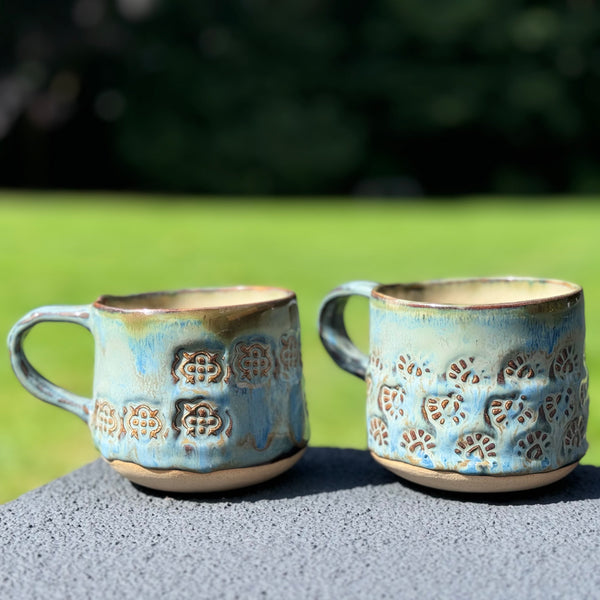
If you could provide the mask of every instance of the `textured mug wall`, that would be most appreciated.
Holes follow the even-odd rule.
[[[237,338],[229,345],[205,332],[201,334],[205,341],[178,348],[170,355],[165,354],[159,367],[160,372],[147,375],[163,380],[161,392],[153,402],[151,394],[136,400],[136,389],[131,389],[127,394],[119,394],[118,388],[123,388],[123,378],[119,376],[109,382],[100,381],[90,425],[95,443],[105,458],[128,460],[150,468],[178,468],[206,472],[218,468],[246,466],[274,459],[306,444],[307,419],[305,414],[299,338],[295,331],[286,332],[278,338],[256,334]],[[137,362],[139,371],[148,372],[139,362],[151,357],[157,361],[161,351],[152,349],[147,355],[134,355],[129,363]],[[198,328],[199,324],[187,321],[175,327]],[[118,332],[110,332],[111,340],[118,339]],[[168,337],[164,335],[162,345]]]
[[[243,287],[170,292],[121,297],[103,297],[90,306],[63,306],[43,307],[30,312],[13,327],[9,336],[12,365],[20,381],[30,392],[45,401],[74,412],[89,424],[95,445],[119,472],[141,484],[177,491],[215,491],[263,481],[290,467],[301,455],[307,444],[309,431],[303,384],[299,321],[296,298],[292,292],[275,288]],[[26,359],[21,340],[36,323],[50,320],[75,322],[89,329],[95,340],[94,398],[79,397],[45,380]],[[221,472],[222,477],[203,477]]]
[[[543,485],[566,474],[587,451],[586,430],[589,406],[587,370],[584,357],[585,326],[583,292],[579,286],[565,282],[522,278],[492,279],[452,280],[383,286],[372,282],[351,282],[334,289],[322,303],[320,320],[322,341],[334,360],[343,368],[366,380],[368,445],[376,460],[404,477],[443,489],[478,491],[511,490]],[[370,355],[364,356],[349,340],[343,318],[345,304],[352,293],[370,297]],[[536,476],[527,480],[519,476]]]
[[[393,364],[386,369],[376,349],[371,357],[368,373],[368,425],[369,447],[380,456],[432,469],[448,469],[470,474],[510,474],[558,468],[581,458],[587,449],[585,434],[588,411],[588,379],[580,348],[560,343],[555,353],[546,355],[515,351],[496,363],[482,357],[462,356],[445,364],[435,359],[417,358],[407,353],[399,354]]]

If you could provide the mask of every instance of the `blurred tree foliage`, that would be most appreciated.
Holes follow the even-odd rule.
[[[600,13],[594,0],[535,2],[523,0],[428,0],[203,0],[197,3],[180,0],[23,0],[2,4],[0,23],[0,182],[1,186],[117,187],[215,193],[412,193],[443,194],[478,192],[591,192],[600,189],[598,134],[600,130]]]

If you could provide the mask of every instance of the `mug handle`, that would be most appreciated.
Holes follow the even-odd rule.
[[[9,349],[12,368],[23,387],[36,397],[46,402],[68,410],[87,422],[92,406],[92,400],[72,393],[52,383],[42,376],[29,362],[23,350],[23,340],[34,325],[43,322],[69,322],[81,325],[91,332],[90,319],[90,308],[87,304],[79,306],[47,306],[38,308],[29,312],[12,327],[7,340]]]
[[[365,378],[368,361],[368,357],[357,348],[350,339],[346,330],[344,322],[344,310],[350,296],[355,295],[364,296],[370,299],[372,290],[380,284],[368,281],[354,281],[341,285],[333,290],[326,296],[321,305],[319,315],[319,331],[321,340],[326,350],[337,364],[343,369],[363,379]]]

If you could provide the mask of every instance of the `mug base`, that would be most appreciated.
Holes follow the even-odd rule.
[[[305,446],[293,455],[268,464],[239,468],[219,470],[207,473],[201,473],[176,469],[158,469],[144,467],[130,462],[118,460],[107,460],[111,467],[115,469],[118,473],[136,484],[152,489],[177,493],[204,493],[228,491],[261,483],[277,476],[291,468],[302,456],[306,450]]]
[[[381,465],[402,478],[417,484],[440,490],[456,492],[477,493],[497,493],[527,490],[545,486],[560,480],[571,472],[580,462],[576,462],[552,471],[531,474],[494,476],[490,475],[466,475],[455,472],[448,472],[432,470],[402,462],[379,457],[371,451],[372,457]]]

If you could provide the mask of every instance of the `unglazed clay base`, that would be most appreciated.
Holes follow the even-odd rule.
[[[508,476],[466,475],[454,472],[447,472],[432,470],[380,457],[371,452],[372,457],[380,464],[400,477],[417,484],[445,491],[476,493],[495,493],[519,491],[537,488],[556,482],[570,473],[579,464],[577,462],[553,471],[532,474]]]
[[[134,483],[153,489],[171,492],[198,493],[217,492],[231,490],[261,483],[277,476],[289,469],[298,461],[305,452],[305,447],[292,456],[270,463],[256,466],[215,471],[208,473],[202,473],[173,469],[169,470],[148,468],[129,462],[117,460],[107,461],[116,471]]]

